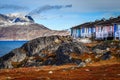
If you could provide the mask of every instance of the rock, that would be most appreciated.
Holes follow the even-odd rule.
[[[105,51],[100,49],[95,49],[94,48],[93,53],[97,54],[101,54]]]
[[[52,71],[47,72],[50,74],[51,74],[54,72]]]
[[[32,40],[29,42],[23,45],[24,46],[20,47],[28,52],[28,56],[31,56],[42,50],[44,50],[48,48],[50,48],[49,51],[51,48],[55,48],[56,49],[56,45],[60,45],[63,41],[64,43],[64,39],[68,40],[66,41],[71,41],[72,38],[69,36],[68,37],[62,36],[51,36],[47,37],[42,37]],[[55,44],[55,43],[56,39],[60,40],[62,42],[58,44]],[[53,46],[55,45],[55,47]]]
[[[110,51],[110,48],[106,48],[107,51]]]
[[[86,73],[87,72],[91,71],[89,69],[85,69]]]
[[[111,55],[111,52],[110,51],[103,53],[103,55],[101,56],[101,60],[106,60],[110,59]]]
[[[56,38],[55,43],[58,43],[58,45],[61,41],[57,39]]]
[[[96,55],[95,57],[96,59],[101,57],[103,55]]]
[[[41,70],[39,69],[34,70],[37,72],[38,72]]]
[[[82,61],[81,59],[74,59],[72,60],[75,64],[79,65]]]
[[[78,42],[87,43],[91,43],[92,41],[88,38],[83,38],[81,39],[77,39]]]
[[[73,70],[75,70],[75,67],[70,68]]]
[[[61,47],[60,45],[57,51],[57,53],[64,53],[68,54],[73,53],[82,54],[84,52],[88,52],[88,50],[84,45],[84,44],[77,42],[72,42],[68,43],[65,43],[61,44]]]
[[[81,62],[78,66],[79,67],[86,67],[86,63],[85,62]]]
[[[83,45],[82,43],[75,42],[71,42],[69,43],[65,43],[61,44],[61,47],[60,45],[56,52],[56,58],[57,62],[56,60],[57,63],[55,64],[59,65],[65,63],[69,63],[73,62],[77,64],[80,64],[81,60],[82,59],[74,59],[74,61],[71,57],[70,59],[70,54],[76,53],[77,54],[82,54],[87,51],[89,50],[84,46]]]
[[[114,48],[119,49],[120,47],[120,41],[115,42],[117,41],[105,41],[103,42],[102,42],[92,48],[93,52],[95,49],[106,50],[111,50],[109,49]]]
[[[119,50],[120,48],[119,44],[120,46],[120,41],[104,41],[100,43],[93,47],[92,50],[95,55],[95,57],[97,61],[102,60],[107,60],[111,58],[112,54],[116,57],[118,56],[117,50]]]
[[[26,54],[20,49],[14,49],[14,50],[0,58],[0,68],[13,68],[18,66],[22,66],[23,65],[19,63],[23,63],[21,62],[24,61],[26,58]]]
[[[93,60],[90,58],[89,58],[85,60],[85,63],[89,63]]]
[[[104,43],[100,44],[99,44],[92,48],[93,50],[97,49],[101,50],[105,50],[110,47],[108,44]]]
[[[119,76],[120,76],[120,74],[116,74]]]
[[[82,43],[78,42],[74,42],[72,38],[73,37],[67,36],[50,36],[48,37],[43,37],[37,38],[26,43],[21,47],[17,49],[12,50],[11,52],[7,54],[0,58],[0,68],[9,68],[26,67],[34,66],[51,65],[61,65],[71,63],[78,64],[80,66],[85,66],[85,62],[84,64],[81,59],[78,59],[70,55],[75,55],[80,56],[84,54],[82,53],[89,52],[88,48]]]
[[[13,78],[9,77],[6,77],[6,80],[11,80]]]

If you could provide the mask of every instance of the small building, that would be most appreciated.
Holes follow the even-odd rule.
[[[114,21],[113,26],[114,24],[114,39],[119,39],[120,41],[120,17],[119,17]]]
[[[88,24],[89,26],[90,22],[86,23],[85,23],[80,26],[80,32],[81,30],[80,37],[81,38],[89,37],[89,29]]]
[[[96,31],[96,39],[103,39],[101,40],[106,39],[113,39],[114,35],[113,37],[114,31],[114,27],[112,23],[113,21],[113,19],[109,20],[103,20],[95,25]]]
[[[103,40],[106,39],[110,39],[108,40],[113,39],[119,39],[120,41],[120,16],[116,18],[111,18],[107,20],[103,19],[101,20],[97,20],[94,22],[89,22],[76,26],[71,28],[71,36],[73,36],[73,38],[91,38]]]
[[[90,22],[85,23],[71,28],[71,36],[73,36],[75,38],[90,38],[95,37],[96,31],[95,23],[96,24],[100,22],[101,22],[101,19],[100,21]]]
[[[78,28],[76,27],[72,27],[71,30],[71,36],[74,38],[78,38],[79,37],[78,33],[79,35],[78,30]]]
[[[71,36],[73,36],[75,38],[82,38],[89,37],[90,34],[92,29],[90,29],[92,28],[87,26],[91,23],[87,22],[89,23],[85,23],[71,28]]]

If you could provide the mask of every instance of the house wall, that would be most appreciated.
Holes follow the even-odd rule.
[[[114,36],[115,40],[117,37],[120,41],[120,24],[114,24]]]
[[[95,38],[98,39],[99,39],[99,28],[98,30],[99,26],[96,26],[95,29],[96,29],[96,33]]]
[[[82,38],[89,37],[87,38],[95,37],[97,39],[105,39],[106,37],[106,39],[110,37],[114,37],[115,35],[115,37],[119,37],[118,32],[120,35],[120,25],[117,25],[111,26],[113,25],[109,26],[105,26],[99,25],[97,26],[92,26],[94,27],[88,26],[90,27],[84,27],[84,26],[80,28],[72,28],[71,31],[71,35],[75,38]],[[119,28],[117,27],[119,26]],[[114,33],[114,36],[113,35]]]
[[[88,34],[89,39],[90,38],[94,36],[93,34],[95,33],[95,27],[93,26],[94,27],[89,27]]]
[[[91,29],[91,37],[94,37],[95,39],[96,33],[96,29],[94,25]]]
[[[85,28],[83,27],[81,27],[81,37],[85,37],[84,32],[85,32]]]
[[[81,35],[81,32],[79,31],[81,31],[79,27],[77,30],[77,37],[78,39]]]
[[[80,28],[72,28],[71,31],[71,36],[73,36],[75,38],[85,38],[86,37],[91,38],[93,33],[95,33],[96,29],[95,31],[95,27],[84,27],[84,26]]]
[[[71,36],[74,38],[76,38],[77,30],[73,28],[71,30]]]
[[[81,29],[79,28],[72,28],[71,31],[71,35],[73,38],[77,38],[81,37]]]
[[[108,37],[115,37],[113,36],[114,30],[114,26],[107,26],[108,30],[107,29],[108,33]]]
[[[91,35],[91,27],[88,27],[88,36],[90,39]]]
[[[110,25],[112,26],[104,26],[100,25],[102,26],[96,26],[96,39],[100,39],[109,38],[111,37],[112,39],[114,31],[114,26]]]
[[[89,37],[89,27],[82,27],[81,32],[81,37],[86,38],[84,37]]]
[[[84,37],[87,37],[87,28],[85,26],[84,31],[85,29],[84,33]]]

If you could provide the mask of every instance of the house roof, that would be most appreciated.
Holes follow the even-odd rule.
[[[120,24],[120,16],[116,17],[118,18],[111,18],[107,20],[103,19],[94,21],[95,22],[87,22],[73,27],[71,29],[85,27],[89,27],[98,26],[102,26],[100,25],[104,26],[109,25],[113,25],[114,23],[119,24]]]
[[[88,27],[92,27],[98,23],[102,22],[104,20],[97,20],[94,22],[87,22],[73,27],[71,29],[75,28]]]
[[[113,23],[114,24],[115,23],[120,24],[120,17],[119,15]]]
[[[109,25],[113,25],[114,22],[118,20],[118,18],[111,18],[108,20],[104,20],[96,24],[96,26],[102,25],[103,26]]]
[[[86,26],[90,24],[90,22],[87,22],[82,24],[72,27],[73,28],[80,28],[84,26]]]

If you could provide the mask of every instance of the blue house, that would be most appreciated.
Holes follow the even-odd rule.
[[[100,21],[90,22],[85,23],[71,28],[71,36],[73,36],[75,38],[88,38],[95,37],[96,31],[95,23],[96,24],[100,22],[101,22],[101,19]]]
[[[114,26],[114,39],[119,39],[120,41],[120,17],[118,17],[116,21],[115,20],[113,24]]]

